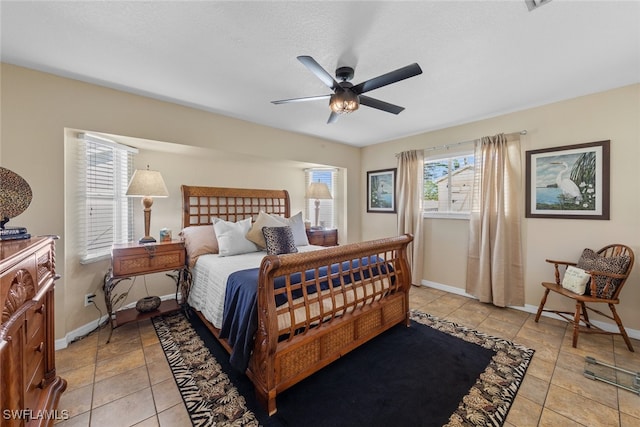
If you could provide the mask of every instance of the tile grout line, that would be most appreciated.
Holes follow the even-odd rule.
[[[141,331],[138,322],[137,326],[138,334],[140,338],[140,343],[143,353],[148,382],[149,382],[149,387],[151,395],[155,413],[153,417],[150,417],[140,422],[143,422],[151,418],[155,418],[158,425],[160,425],[159,414],[158,408],[156,402],[156,397],[153,389],[153,385],[151,381],[151,377],[149,371],[149,364],[147,360],[147,352],[145,351],[145,347]]]
[[[473,306],[479,302],[472,299],[462,301],[459,305],[456,303],[457,299],[442,298],[448,294],[442,293],[425,291],[419,290],[411,306],[412,309],[418,309],[426,312],[430,312],[429,307],[434,307],[440,309],[445,308],[448,314],[437,317],[445,319],[449,317],[458,317],[455,313],[464,314],[465,309],[469,309],[481,315],[482,319],[481,324],[490,318],[504,322],[512,322],[516,319],[507,318],[506,320],[500,316],[506,313],[492,308],[487,309],[482,305]],[[581,355],[572,351],[567,345],[570,345],[570,337],[568,336],[572,331],[566,325],[559,346],[554,346],[548,356],[554,356],[552,363],[552,369],[548,370],[549,373],[548,382],[544,391],[540,412],[537,417],[538,423],[545,420],[544,412],[552,413],[565,418],[568,416],[553,410],[547,405],[553,378],[557,374],[560,367],[559,360],[561,357],[565,358],[568,356],[576,357]],[[129,331],[122,331],[124,337],[137,334],[143,354],[145,369],[150,390],[155,413],[139,423],[149,422],[150,418],[155,414],[156,425],[161,425],[158,410],[156,404],[156,399],[151,382],[151,376],[149,362],[142,337],[143,333],[146,333],[146,324],[143,328],[140,324],[136,324],[135,329],[133,328]],[[93,368],[90,404],[88,418],[90,426],[93,419],[93,405],[96,398],[96,388],[97,368],[100,345],[100,331],[98,331],[98,336],[95,342],[95,350],[93,358]],[[523,329],[530,330],[526,326],[530,320],[530,315],[522,320],[518,317],[519,328],[515,335],[509,339],[518,342],[517,336],[522,333],[526,339],[535,339]],[[616,397],[618,417],[617,416],[618,426],[624,425],[622,420],[631,419],[634,417],[626,411],[624,416],[621,411],[620,392],[616,387]],[[623,361],[628,359],[626,353],[616,354],[616,350],[617,346],[615,340],[612,340],[611,347],[614,362]],[[514,419],[504,424],[508,426],[510,422],[516,427],[522,427],[521,420]],[[183,404],[183,402],[166,408],[165,411]],[[522,398],[527,399],[533,402],[529,397],[521,396]],[[471,326],[479,330],[483,328],[476,326]],[[634,363],[634,359],[630,358],[630,363]],[[77,414],[76,417],[85,413]],[[171,379],[175,382],[175,377]],[[543,378],[535,377],[541,380]]]

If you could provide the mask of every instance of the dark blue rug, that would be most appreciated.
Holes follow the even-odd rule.
[[[397,326],[349,353],[317,373],[278,395],[277,400],[278,413],[271,417],[257,404],[252,384],[245,375],[230,367],[227,353],[195,314],[188,320],[180,313],[154,319],[155,326],[194,425],[201,426],[243,425],[323,427],[385,426],[502,425],[533,355],[533,351],[508,341],[486,335],[419,312],[412,312],[411,327]]]

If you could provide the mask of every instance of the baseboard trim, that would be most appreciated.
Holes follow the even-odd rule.
[[[99,318],[69,332],[62,338],[55,340],[55,351],[67,348],[69,344],[78,338],[88,334],[108,319],[106,314]],[[175,299],[177,294],[172,293],[160,297],[162,301],[166,300]],[[120,308],[119,310],[134,308],[137,302],[136,300]],[[178,298],[181,298],[181,292],[178,293]]]
[[[97,321],[93,321],[82,326],[66,334],[64,338],[55,340],[55,350],[60,350],[65,348],[74,340],[89,333],[99,325],[107,320],[107,315],[103,315]],[[477,298],[467,293],[462,289],[457,287],[426,280],[422,280],[421,285],[424,286],[473,299]],[[599,327],[606,331],[617,332],[618,330],[616,325],[599,321],[592,321],[594,325]],[[534,314],[537,312],[537,306],[527,304],[524,306],[510,306],[510,308]],[[626,327],[627,334],[632,338],[640,340],[640,331]],[[556,314],[545,312],[541,315],[566,322],[566,320]],[[161,300],[175,299],[175,294],[171,294],[161,296]],[[131,302],[120,309],[126,309],[135,307],[136,302]]]
[[[422,280],[421,285],[444,291],[450,293],[474,299],[477,299],[463,289],[456,287],[426,280]],[[618,332],[618,328],[616,324],[599,321],[591,321],[596,326],[608,332]],[[524,306],[510,306],[510,308],[534,314],[537,313],[538,306],[535,306],[528,304]],[[629,337],[640,340],[640,331],[626,327],[625,328]],[[543,312],[541,315],[547,317],[567,322],[565,321],[567,320],[553,313]]]

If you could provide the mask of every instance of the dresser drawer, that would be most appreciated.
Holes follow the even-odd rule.
[[[40,327],[33,336],[27,339],[24,349],[25,371],[27,374],[25,378],[30,379],[35,371],[35,369],[41,362],[45,353],[45,334],[44,328]]]
[[[41,287],[45,285],[47,281],[53,279],[54,275],[54,254],[51,246],[48,246],[36,252],[36,266],[37,276],[39,287]]]
[[[115,245],[112,249],[112,265],[114,277],[125,277],[184,268],[185,262],[185,251],[183,242],[178,242],[174,243],[166,243],[139,245]]]
[[[30,255],[21,261],[13,265],[11,270],[3,272],[0,278],[0,307],[3,307],[2,322],[6,321],[8,317],[18,310],[20,306],[34,297],[38,290],[35,267],[35,255]]]
[[[0,340],[0,358],[1,364],[0,371],[1,375],[0,386],[0,410],[6,409],[15,410],[20,409],[23,402],[23,383],[24,345],[25,341],[24,334],[24,322],[23,315],[14,317],[14,322],[2,324],[4,331],[4,339]],[[4,420],[0,418],[0,425],[4,426]],[[7,422],[10,426],[19,424],[15,423]]]
[[[46,306],[43,302],[39,301],[32,307],[27,311],[26,318],[26,330],[27,332],[26,337],[29,341],[39,330],[43,329],[45,323],[46,313]]]
[[[24,395],[24,407],[27,409],[37,409],[43,388],[45,366],[44,365],[44,359],[41,355],[40,358],[35,360],[36,365],[27,365],[27,368],[31,368],[26,376],[28,380]]]

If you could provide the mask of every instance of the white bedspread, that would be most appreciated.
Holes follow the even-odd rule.
[[[212,323],[214,327],[221,328],[222,324],[227,279],[233,272],[251,268],[257,268],[266,254],[265,250],[246,254],[222,257],[217,254],[200,255],[192,271],[192,284],[189,294],[188,302],[190,306],[201,312],[208,321]],[[319,246],[298,246],[299,253],[326,248]]]

